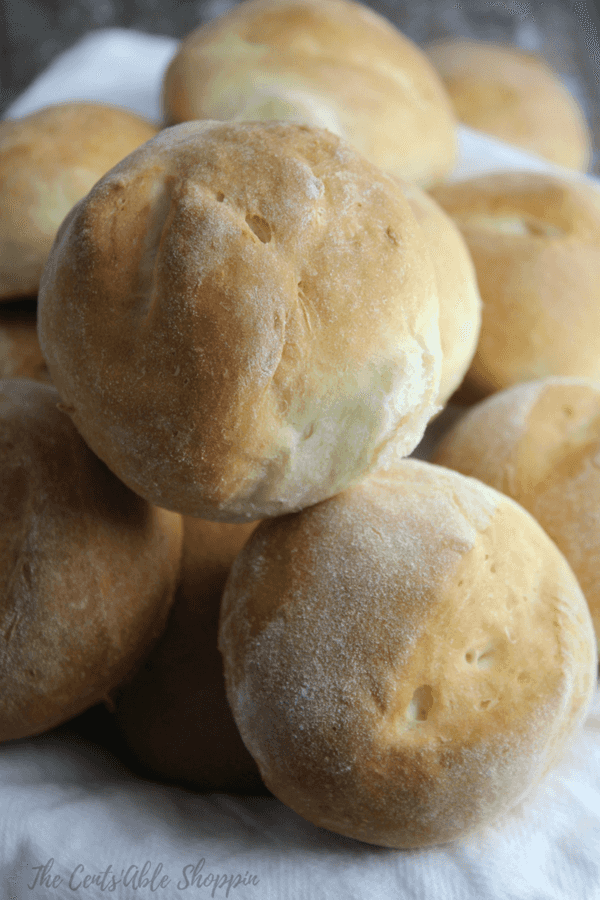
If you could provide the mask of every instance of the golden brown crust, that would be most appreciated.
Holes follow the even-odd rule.
[[[451,185],[437,186],[431,194],[460,227],[473,260],[483,305],[481,333],[477,350],[466,380],[486,394],[520,382],[553,375],[600,378],[600,305],[597,298],[600,279],[600,193],[596,187],[536,173],[506,172],[474,178]]]
[[[0,546],[0,741],[39,733],[80,713],[100,700],[137,666],[162,629],[176,590],[181,552],[182,528],[179,515],[152,507],[123,486],[89,450],[59,405],[56,389],[24,379],[9,379],[0,384],[1,517],[3,536]]]
[[[481,299],[478,290],[475,269],[463,237],[455,223],[430,196],[416,186],[403,182],[402,188],[427,239],[436,275],[440,308],[440,336],[442,352],[442,367],[438,403],[442,408],[462,381],[471,363],[477,346],[481,325]]]
[[[227,521],[253,520],[300,508],[337,492],[392,454],[406,455],[415,447],[435,407],[441,362],[437,291],[425,239],[398,185],[327,131],[282,123],[196,123],[168,128],[107,175],[63,223],[46,269],[39,297],[39,335],[51,375],[78,429],[92,448],[128,486],[158,505],[203,518]]]
[[[303,512],[261,524],[235,562],[223,596],[220,637],[229,700],[242,737],[257,762],[265,783],[278,797],[315,824],[367,842],[396,847],[415,847],[452,840],[487,823],[515,805],[560,755],[589,708],[595,685],[596,657],[592,626],[582,593],[564,558],[529,514],[512,501],[472,479],[414,460],[404,460],[387,476],[372,476],[359,486]]]
[[[265,792],[257,767],[241,740],[226,698],[222,662],[217,646],[218,619],[222,592],[231,565],[257,523],[237,525],[211,522],[185,517],[181,583],[164,634],[142,668],[120,693],[116,703],[117,720],[129,747],[147,770],[159,778],[186,784],[200,790],[221,790],[248,793]]]
[[[0,300],[35,295],[38,290],[41,273],[59,226],[74,204],[86,195],[99,178],[130,152],[157,133],[157,129],[144,119],[126,110],[98,103],[72,102],[50,106],[23,118],[0,122]]]
[[[576,574],[589,606],[598,642],[600,640],[600,384],[578,379],[552,378],[517,386],[497,394],[472,409],[448,434],[436,452],[434,461],[477,478],[512,497],[533,515],[562,551]]]
[[[362,155],[381,168],[412,181],[428,183],[443,177],[452,169],[456,155],[455,124],[451,104],[436,73],[423,52],[382,17],[361,4],[340,0],[251,0],[235,7],[222,17],[196,30],[184,41],[165,76],[163,100],[168,124],[203,118],[226,120],[278,119],[325,127],[351,143]]]
[[[30,378],[45,383],[50,383],[50,376],[42,354],[37,335],[37,312],[35,299],[0,304],[0,378],[9,378],[13,377]]]
[[[558,77],[540,57],[509,46],[458,39],[450,39],[427,46],[427,54],[439,73],[452,100],[456,114],[461,122],[546,158],[557,164],[586,172],[591,154],[591,134],[579,104]]]

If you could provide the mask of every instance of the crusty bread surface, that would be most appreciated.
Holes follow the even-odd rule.
[[[452,169],[456,156],[455,122],[451,104],[439,77],[424,52],[379,14],[362,4],[340,0],[252,0],[236,5],[225,15],[197,29],[184,42],[166,72],[163,95],[167,124],[205,118],[224,120],[283,120],[324,127],[350,142],[362,155],[383,169],[417,183],[429,183],[444,177]]]
[[[477,481],[420,461],[402,460],[393,472],[369,477],[362,484],[300,513],[261,523],[233,565],[223,597],[220,633],[228,696],[236,722],[267,786],[277,797],[317,825],[366,842],[404,849],[451,841],[494,820],[519,802],[560,756],[589,709],[596,681],[596,645],[586,601],[566,560],[532,517],[513,501]]]
[[[580,105],[560,78],[540,56],[512,46],[462,39],[448,39],[429,45],[425,50],[442,79],[452,101],[458,119],[465,124],[568,168],[586,172],[590,162],[592,141],[590,130]]]
[[[105,104],[86,102],[71,102],[46,107],[25,117],[0,121],[0,301],[37,294],[42,271],[59,226],[74,204],[80,200],[105,173],[130,152],[156,134],[158,130],[149,122],[129,111]]]
[[[163,629],[178,581],[182,539],[181,516],[153,507],[130,491],[92,454],[60,407],[57,390],[30,380],[17,378],[0,381],[0,491],[2,540],[0,550],[0,741],[42,733],[99,702],[139,664]]]
[[[539,173],[510,171],[481,176],[433,188],[432,196],[458,224],[472,256],[483,305],[481,331],[477,349],[466,379],[481,394],[488,394],[517,383],[556,375],[600,379],[600,305],[597,298],[600,281],[600,191],[595,186]]]
[[[576,575],[588,603],[597,637],[600,641],[600,383],[587,380],[554,377],[516,386],[494,395],[471,409],[447,434],[433,457],[435,462],[474,477],[512,497],[532,514],[564,554]]]
[[[415,185],[403,182],[403,190],[426,237],[434,266],[440,307],[440,336],[442,352],[442,367],[438,403],[442,408],[462,382],[469,368],[476,350],[481,326],[481,303],[474,266],[468,249],[459,229],[450,216],[426,193]]]
[[[328,131],[285,123],[232,123],[194,122],[165,130],[109,173],[63,222],[46,268],[39,297],[39,337],[51,375],[76,426],[90,446],[127,485],[153,503],[189,515],[220,521],[254,520],[301,508],[334,494],[389,459],[411,453],[436,407],[441,365],[437,288],[427,242],[398,184]]]

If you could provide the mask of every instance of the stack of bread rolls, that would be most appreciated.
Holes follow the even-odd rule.
[[[59,226],[74,204],[85,196],[98,179],[132,150],[155,135],[158,131],[153,124],[127,110],[104,104],[88,102],[72,102],[50,106],[22,118],[0,122],[0,297],[0,377],[27,377],[46,382],[50,380],[36,334],[36,302],[42,272]]]
[[[556,209],[543,219],[546,183],[523,181],[520,192],[500,181],[461,218],[448,186],[437,185],[432,199],[421,188],[449,174],[455,155],[455,126],[449,96],[423,53],[372,11],[347,0],[250,0],[184,41],[165,78],[166,129],[118,119],[128,114],[87,105],[56,107],[0,130],[0,166],[24,145],[20,196],[0,218],[9,251],[0,260],[8,305],[38,290],[39,359],[28,349],[0,375],[0,477],[5,480],[5,543],[2,601],[0,740],[36,734],[104,700],[145,775],[203,790],[269,791],[313,823],[368,843],[407,849],[453,840],[497,819],[521,801],[556,763],[587,714],[596,683],[597,649],[591,613],[566,548],[527,503],[506,497],[506,487],[407,458],[483,352],[487,299],[469,226],[526,239],[529,256],[555,253],[566,261],[592,258],[598,202],[591,191],[550,183]],[[90,114],[97,127],[119,131],[115,160],[90,161],[87,149],[70,140],[63,169],[37,168],[38,155],[60,159],[63,134]],[[532,336],[533,368],[545,365],[546,327]],[[572,313],[580,334],[591,330],[592,301]],[[516,195],[527,197],[528,212],[513,209]],[[531,377],[508,360],[512,379]],[[504,386],[481,376],[479,389]],[[555,301],[561,316],[573,294]]]
[[[165,75],[163,98],[166,120],[170,125],[197,118],[236,120],[283,120],[324,127],[350,142],[363,156],[384,170],[420,184],[428,184],[451,172],[456,156],[455,118],[450,99],[426,54],[380,16],[362,4],[340,0],[277,0],[251,0],[236,5],[228,14],[194,31],[182,44]]]

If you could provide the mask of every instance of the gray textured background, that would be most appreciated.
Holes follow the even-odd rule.
[[[237,0],[80,0],[0,0],[0,56],[2,62],[0,76],[0,109],[4,108],[58,53],[67,48],[89,30],[113,26],[127,27],[147,32],[183,37],[195,27],[234,6]],[[448,33],[464,33],[485,38],[508,39],[554,55],[557,50],[568,61],[576,49],[585,50],[585,30],[598,37],[598,12],[592,0],[533,0],[529,2],[509,0],[420,0],[415,4],[403,0],[367,0],[370,6],[386,16],[418,43]],[[595,62],[597,88],[600,66],[597,58]]]
[[[599,42],[600,16],[593,0],[445,0],[367,0],[368,4],[391,20],[405,33],[419,43],[450,34],[497,40],[509,40],[524,48],[541,52],[561,73],[578,96],[596,135],[596,151],[600,150],[600,61]],[[63,50],[71,46],[89,30],[114,26],[126,27],[145,32],[183,37],[196,27],[235,5],[236,0],[86,0],[0,0],[0,112]],[[594,170],[600,173],[600,154],[596,152]]]

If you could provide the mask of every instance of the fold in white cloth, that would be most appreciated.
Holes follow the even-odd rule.
[[[371,847],[312,826],[274,799],[197,794],[135,778],[108,752],[62,730],[0,746],[0,894],[3,900],[36,900],[113,897],[119,900],[194,897],[230,897],[236,900],[478,900],[598,900],[600,896],[600,694],[583,731],[574,737],[566,758],[527,801],[501,821],[472,838],[448,846],[409,852]],[[120,104],[158,121],[160,117],[160,83],[165,69],[178,44],[172,39],[112,30],[93,33],[58,59],[10,108],[7,115],[20,116],[48,103],[72,99],[90,99]],[[457,176],[502,167],[548,169],[550,165],[469,130],[461,128]]]
[[[446,846],[413,851],[399,851],[369,846],[314,827],[273,798],[242,798],[221,794],[201,795],[140,780],[130,774],[116,759],[92,744],[56,732],[0,747],[0,895],[7,900],[42,900],[109,896],[125,900],[133,898],[228,897],[246,900],[438,900],[596,900],[600,895],[600,695],[583,730],[573,741],[565,759],[526,802],[502,820],[473,837]]]

